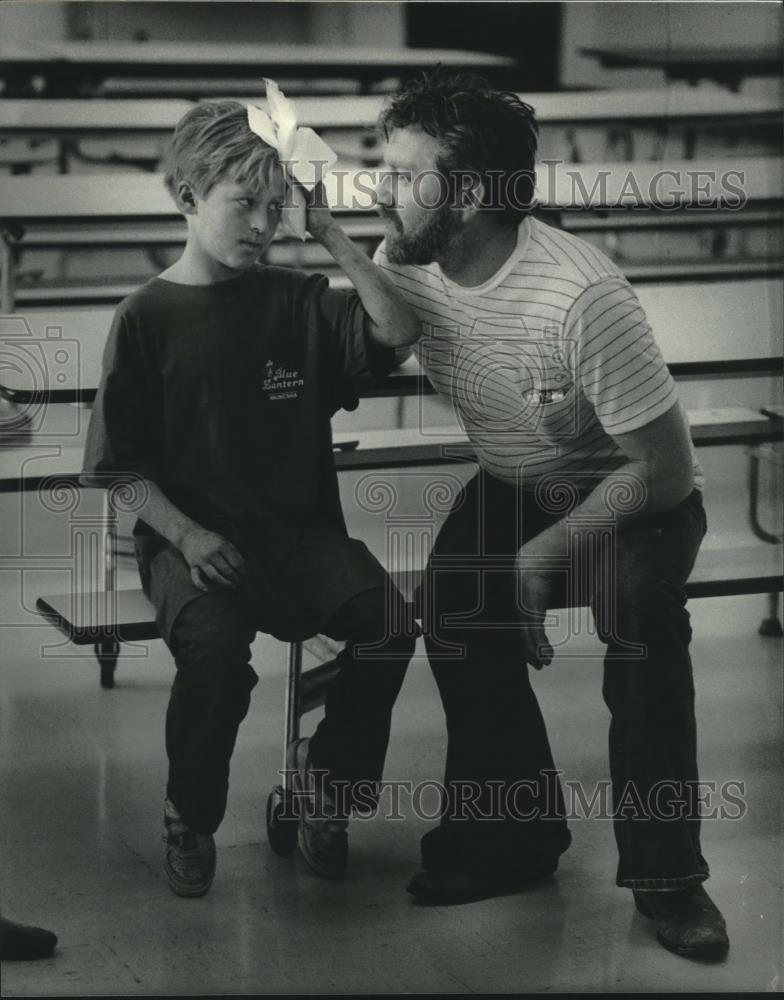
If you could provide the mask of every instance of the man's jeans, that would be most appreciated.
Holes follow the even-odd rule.
[[[534,494],[515,489],[481,473],[466,486],[438,535],[419,597],[429,659],[447,714],[448,746],[443,814],[440,826],[423,838],[423,864],[483,875],[510,873],[562,853],[570,843],[563,797],[539,708],[524,662],[512,559],[522,544],[565,515],[574,534],[589,534],[595,543],[579,547],[594,554],[577,562],[566,553],[552,572],[551,609],[590,603],[600,640],[606,644],[603,695],[612,717],[609,736],[615,836],[620,856],[616,884],[639,889],[675,888],[706,879],[709,868],[700,851],[698,805],[693,796],[697,780],[694,692],[689,647],[691,631],[684,588],[707,526],[699,490],[673,509],[634,523],[616,535],[611,518],[602,523],[581,522],[564,513],[564,494],[548,505]],[[544,669],[557,670],[557,661]]]

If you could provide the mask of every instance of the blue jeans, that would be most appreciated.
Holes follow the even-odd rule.
[[[239,727],[248,712],[252,690],[259,680],[250,663],[252,642],[258,630],[275,632],[275,618],[280,609],[295,608],[286,618],[286,639],[295,620],[302,639],[319,632],[347,643],[338,658],[339,672],[326,694],[325,713],[310,743],[313,766],[350,791],[359,783],[366,789],[381,780],[389,736],[392,710],[416,641],[411,608],[390,583],[381,565],[357,541],[313,532],[311,541],[299,547],[297,558],[278,572],[274,606],[267,590],[251,586],[232,590],[213,587],[206,593],[188,591],[189,571],[184,559],[169,546],[152,563],[149,583],[162,631],[177,667],[166,715],[166,747],[169,764],[167,794],[188,826],[201,834],[213,834],[225,815],[231,760]]]
[[[446,713],[448,737],[444,801],[440,825],[422,838],[423,865],[483,875],[503,874],[558,856],[570,843],[563,796],[540,710],[523,659],[512,558],[522,544],[565,515],[541,508],[534,494],[517,490],[480,472],[461,492],[439,534],[418,596],[428,654]],[[603,696],[611,714],[609,741],[615,836],[619,853],[617,885],[640,889],[676,888],[706,879],[710,870],[700,851],[693,679],[689,650],[691,630],[684,589],[707,526],[701,495],[697,489],[677,507],[641,520],[618,533],[587,568],[567,563],[564,573],[554,573],[550,608],[590,604],[599,636],[605,645]]]

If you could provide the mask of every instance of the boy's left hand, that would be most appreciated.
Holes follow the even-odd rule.
[[[311,192],[304,191],[307,205],[306,226],[308,231],[315,240],[320,241],[335,231],[339,227],[331,212],[323,182],[319,181]]]

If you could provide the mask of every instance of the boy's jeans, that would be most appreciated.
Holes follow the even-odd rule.
[[[569,845],[565,805],[540,711],[523,660],[514,579],[509,560],[523,544],[565,513],[543,509],[534,494],[521,492],[481,473],[466,486],[440,531],[419,597],[429,658],[446,711],[449,738],[442,824],[423,838],[423,864],[482,875],[501,875],[527,867],[527,859],[555,858]],[[707,526],[700,493],[696,490],[676,508],[633,524],[618,535],[589,568],[568,563],[552,576],[559,581],[548,607],[590,603],[601,640],[606,644],[603,695],[610,712],[610,767],[615,811],[614,830],[619,853],[617,884],[638,889],[675,888],[706,879],[709,868],[700,851],[693,679],[689,651],[691,631],[684,590]],[[544,670],[558,671],[557,659]]]
[[[177,668],[166,717],[166,745],[169,762],[167,794],[190,829],[209,835],[218,828],[226,809],[230,759],[234,749],[238,728],[248,711],[251,691],[259,679],[250,664],[250,645],[257,632],[251,607],[238,598],[237,591],[215,589],[188,603],[177,616],[168,640]],[[415,641],[408,628],[392,630],[387,627],[389,602],[396,594],[383,587],[362,592],[346,603],[322,631],[334,638],[349,640],[340,658],[341,671],[328,693],[325,716],[310,743],[314,769],[328,771],[333,779],[349,783],[380,781],[388,742],[391,714]],[[364,660],[356,651],[363,644],[379,643],[373,659]],[[401,613],[391,619],[402,623]]]

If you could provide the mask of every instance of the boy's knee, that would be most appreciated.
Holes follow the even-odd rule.
[[[374,620],[366,619],[349,635],[348,643],[359,647],[360,654],[363,647],[375,648],[378,656],[382,654],[387,659],[409,660],[414,654],[418,629],[413,619],[398,621],[383,617]]]
[[[414,616],[413,606],[404,600],[398,591],[376,588],[359,595],[342,608],[334,620],[348,644],[382,646],[386,656],[409,659],[413,654],[417,636],[419,632]]]
[[[250,658],[250,645],[255,631],[230,602],[221,600],[221,595],[210,595],[192,601],[177,616],[169,636],[169,647],[178,665],[185,665],[209,671],[213,667],[226,670],[233,664],[246,665]]]

